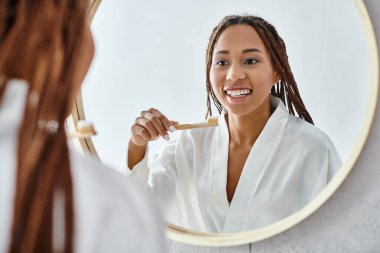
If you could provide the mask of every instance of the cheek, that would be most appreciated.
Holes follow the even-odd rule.
[[[82,43],[80,46],[79,55],[76,60],[77,67],[74,73],[74,79],[73,92],[72,97],[75,97],[77,93],[80,89],[82,83],[88,71],[94,56],[95,48],[93,39],[91,31],[88,25],[85,27],[84,34]]]
[[[268,70],[266,71],[261,71],[262,75],[258,76],[257,77],[260,84],[258,88],[266,92],[270,92],[271,89],[276,82],[277,81],[276,78],[275,72],[272,70]]]
[[[212,86],[214,86],[216,79],[215,71],[211,70],[210,69],[209,75],[210,81]]]
[[[223,73],[221,73],[221,71],[210,70],[210,81],[213,88],[216,87],[221,87],[219,86],[223,85],[224,81]]]
[[[95,47],[93,37],[90,29],[88,28],[90,27],[86,27],[87,29],[85,30],[84,39],[82,47],[83,52],[82,55],[82,72],[81,74],[83,75],[82,82],[84,78],[88,71],[94,56],[95,51]]]
[[[211,69],[210,74],[210,81],[212,89],[215,95],[219,101],[223,100],[222,97],[221,90],[222,85],[223,87],[223,77],[221,77],[220,73],[217,72],[219,71],[212,71]]]

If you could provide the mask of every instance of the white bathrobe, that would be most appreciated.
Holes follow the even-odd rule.
[[[151,192],[164,208],[164,213],[168,222],[198,231],[228,233],[249,230],[268,225],[285,218],[303,207],[315,197],[327,184],[334,174],[341,167],[341,159],[329,137],[318,128],[297,117],[290,115],[280,99],[271,96],[271,101],[276,108],[251,150],[247,159],[231,203],[228,202],[226,191],[227,171],[229,144],[229,131],[224,117],[219,117],[219,127],[186,130],[166,144],[161,153],[148,166],[146,154],[143,160],[133,168],[131,176],[150,188]]]
[[[96,162],[71,152],[70,159],[74,194],[75,238],[74,251],[82,253],[107,252],[165,252],[165,243],[163,222],[149,194],[142,191],[141,187],[131,180]],[[17,143],[18,133],[23,115],[27,86],[22,80],[12,80],[8,85],[0,105],[0,253],[6,252],[9,245],[15,187]],[[59,225],[63,223],[62,216],[57,215],[54,219],[53,230],[62,231]],[[57,240],[54,247],[58,248],[62,244],[57,236],[53,237]],[[55,208],[64,207],[56,198]]]

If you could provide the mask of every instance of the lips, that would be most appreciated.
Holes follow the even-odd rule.
[[[252,94],[253,90],[251,88],[245,87],[235,87],[233,88],[228,88],[224,90],[224,93],[228,96],[234,98],[240,97],[244,97],[249,95]]]

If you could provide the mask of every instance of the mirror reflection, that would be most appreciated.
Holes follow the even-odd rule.
[[[353,2],[339,1],[333,4],[325,0],[307,4],[300,1],[256,1],[189,3],[180,6],[174,2],[149,3],[150,9],[125,3],[103,3],[95,18],[93,29],[100,48],[83,93],[84,106],[87,118],[93,120],[100,134],[93,139],[102,161],[112,164],[149,189],[161,206],[168,222],[198,231],[220,233],[240,232],[266,226],[285,218],[308,204],[328,183],[347,157],[359,133],[369,91],[368,54],[359,17]],[[107,90],[102,90],[96,83],[108,82]],[[205,116],[218,116],[201,123]],[[179,9],[173,13],[168,11],[169,6]],[[239,15],[226,16],[232,13],[244,13]],[[138,18],[144,12],[146,19]]]

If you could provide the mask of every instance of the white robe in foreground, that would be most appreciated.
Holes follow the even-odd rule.
[[[81,156],[70,151],[70,161],[73,184],[74,200],[74,219],[75,223],[74,252],[84,253],[107,252],[137,252],[148,253],[165,252],[164,224],[150,196],[146,193],[134,182],[97,162]],[[0,105],[0,253],[8,252],[15,190],[17,147],[18,132],[23,115],[26,94],[28,87],[23,81],[13,80],[8,85]],[[62,231],[63,217],[56,215],[53,221],[53,230]],[[63,199],[56,198],[54,207],[63,213]],[[62,238],[53,233],[54,246],[58,248],[62,245]]]
[[[183,227],[199,231],[229,233],[254,229],[274,223],[292,214],[303,207],[315,197],[327,184],[341,165],[341,160],[334,146],[329,137],[316,127],[297,117],[290,115],[280,99],[272,97],[272,103],[277,106],[251,150],[244,167],[231,203],[228,202],[226,191],[227,170],[229,146],[229,131],[224,117],[219,117],[219,127],[186,130],[166,144],[162,151],[152,163],[147,164],[147,153],[143,160],[132,169],[131,176],[150,188],[151,192],[162,205],[167,221]]]

